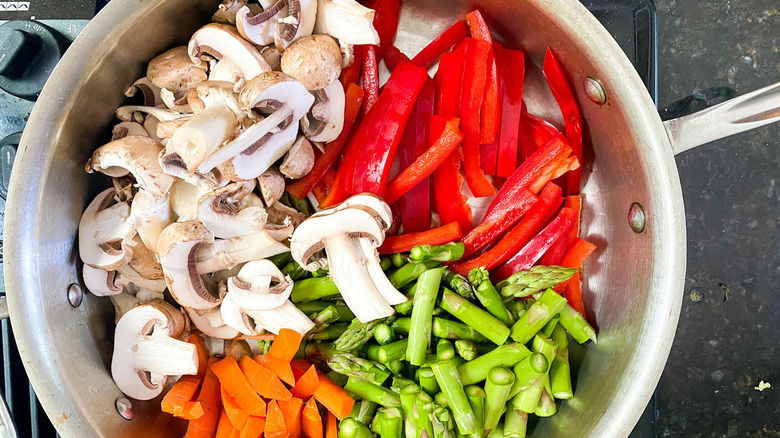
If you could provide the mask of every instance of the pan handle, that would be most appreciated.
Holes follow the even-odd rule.
[[[719,139],[763,126],[771,123],[780,121],[780,81],[773,84],[693,114],[663,122],[664,126],[671,143],[674,155],[693,148]]]

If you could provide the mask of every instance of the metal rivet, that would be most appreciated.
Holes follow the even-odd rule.
[[[132,420],[134,417],[134,410],[130,401],[127,398],[121,397],[117,398],[115,404],[117,412],[119,413],[121,417],[127,420]]]
[[[68,301],[73,308],[79,307],[83,300],[83,290],[79,284],[74,283],[70,284],[67,290],[67,297]]]
[[[628,218],[629,224],[632,229],[635,233],[641,233],[645,231],[646,225],[646,216],[645,211],[642,205],[635,201],[631,206],[628,214]]]
[[[584,90],[586,95],[590,100],[599,105],[605,104],[607,100],[607,95],[605,90],[603,86],[599,80],[591,76],[587,76],[583,81]]]

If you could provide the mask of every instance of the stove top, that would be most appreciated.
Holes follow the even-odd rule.
[[[20,137],[43,83],[64,51],[94,16],[109,0],[42,0],[14,1],[0,0],[0,265],[2,264],[2,245],[5,203],[10,175]],[[584,4],[609,31],[632,62],[643,80],[653,100],[657,102],[657,55],[656,12],[653,0],[582,0]],[[2,369],[0,388],[11,413],[18,437],[55,437],[56,431],[42,409],[27,378],[15,344],[9,320],[0,322]],[[635,438],[655,437],[655,396],[630,437]],[[0,296],[5,294],[3,272],[0,266]]]

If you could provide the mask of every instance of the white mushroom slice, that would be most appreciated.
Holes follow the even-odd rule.
[[[314,323],[288,299],[283,305],[272,310],[251,311],[245,311],[254,321],[256,325],[270,332],[277,334],[283,328],[294,330],[304,336],[314,327]]]
[[[261,50],[261,54],[272,69],[272,70],[279,71],[281,68],[281,60],[282,52],[273,45],[268,45]]]
[[[302,82],[308,90],[318,90],[326,87],[338,78],[341,72],[342,56],[338,42],[332,37],[328,35],[311,35],[300,39],[291,45],[283,52],[281,62],[281,70],[288,75]]]
[[[245,80],[243,74],[239,68],[227,58],[222,58],[214,63],[214,65],[211,69],[209,76],[209,81],[222,82],[228,82],[232,84],[233,91],[238,92],[242,88],[245,83]],[[268,60],[264,55],[264,59]],[[273,66],[269,65],[274,70]]]
[[[130,202],[138,191],[135,186],[136,182],[132,175],[129,174],[121,177],[111,177],[112,184],[116,192],[114,197],[117,202]]]
[[[216,308],[205,311],[197,311],[193,309],[185,308],[192,322],[196,327],[199,330],[207,336],[222,339],[233,339],[240,333],[236,330],[224,324],[224,322],[221,317],[220,309]],[[213,321],[218,318],[219,324],[214,324]],[[210,318],[211,315],[216,315],[217,318]]]
[[[390,206],[379,197],[371,193],[363,193],[353,196],[341,203],[335,208],[340,209],[347,207],[355,207],[360,208],[370,213],[379,223],[385,233],[392,225],[393,217]]]
[[[280,201],[267,208],[268,217],[269,223],[278,224],[283,224],[289,221],[296,227],[302,223],[307,217],[295,209],[281,203]]]
[[[237,304],[233,300],[229,292],[225,297],[220,305],[220,313],[226,325],[238,331],[242,334],[248,336],[256,333],[256,328],[254,323],[250,317],[244,313],[243,309]]]
[[[276,28],[277,20],[287,16],[289,0],[278,0],[274,4],[260,12],[253,14],[249,8],[245,6],[238,10],[236,17],[236,27],[241,36],[257,45],[264,46],[274,43],[274,33]]]
[[[157,126],[159,122],[157,118],[147,114],[143,123],[143,126],[146,131],[148,136],[156,141],[160,142],[160,138],[157,134]]]
[[[214,105],[205,109],[191,119],[175,132],[170,141],[170,146],[182,159],[187,165],[187,170],[191,172],[195,171],[203,160],[214,152],[227,140],[233,136],[238,125],[237,117],[231,109],[224,105]]]
[[[128,264],[128,266],[142,277],[149,280],[161,280],[164,278],[162,268],[158,262],[153,252],[146,247],[138,235],[135,235],[133,238],[125,241],[125,245],[132,251],[132,257]]]
[[[128,265],[120,266],[116,271],[116,274],[114,278],[114,283],[119,286],[126,287],[130,285],[133,285],[137,287],[151,290],[157,292],[163,292],[167,287],[164,279],[160,279],[154,280],[145,278]]]
[[[179,222],[182,222],[197,219],[197,215],[198,199],[210,190],[205,188],[191,184],[180,179],[176,179],[170,190],[170,199],[171,207]]]
[[[273,239],[279,242],[283,242],[288,240],[292,235],[294,231],[295,227],[290,220],[282,224],[270,224],[270,223],[266,226],[266,230]]]
[[[141,189],[147,191],[151,198],[156,200],[165,196],[173,181],[173,177],[164,173],[157,158],[163,149],[161,144],[148,137],[140,136],[129,136],[109,143],[96,149],[84,168],[89,174],[98,171],[112,177],[121,177],[129,173],[133,175]]]
[[[280,200],[285,190],[285,180],[280,171],[272,167],[267,170],[257,177],[258,186],[265,205],[270,207]]]
[[[317,19],[313,33],[330,35],[345,44],[361,45],[365,44],[376,45],[380,43],[379,35],[373,25],[375,12],[354,0],[318,0]]]
[[[188,89],[207,79],[207,65],[192,61],[189,55],[187,46],[178,46],[164,52],[151,60],[148,65],[147,70],[147,78],[156,86],[161,89],[167,89],[175,95],[179,96],[183,96]]]
[[[142,304],[146,304],[156,300],[163,300],[165,295],[161,292],[143,288],[137,288],[137,289],[134,295]]]
[[[248,6],[252,11],[252,13],[256,13],[260,11],[261,7],[255,4],[251,4],[247,5],[247,0],[224,0],[219,6],[218,10],[212,17],[212,21],[236,25],[236,12],[244,6]]]
[[[281,50],[285,50],[294,42],[303,37],[311,35],[316,21],[317,9],[317,0],[289,0],[287,17],[278,20],[274,35],[274,42],[277,48]]]
[[[355,60],[354,51],[354,45],[345,43],[339,40],[340,49],[342,54],[342,65],[341,63],[342,70],[349,67],[353,64]]]
[[[135,235],[134,225],[130,216],[130,205],[126,202],[114,203],[115,188],[109,188],[96,196],[86,209],[81,218],[79,226],[79,252],[81,260],[92,267],[108,270],[113,270],[128,263],[132,257],[132,252],[124,243]]]
[[[221,173],[216,169],[203,173],[196,172],[191,174],[187,170],[186,165],[179,155],[167,147],[159,154],[159,163],[165,173],[172,176],[180,179],[192,185],[200,187],[209,190],[222,184],[224,179]]]
[[[216,307],[221,300],[206,288],[196,262],[196,255],[202,246],[212,245],[213,236],[199,221],[176,222],[168,226],[160,235],[158,246],[158,252],[169,290],[174,299],[181,305],[185,307],[204,310]]]
[[[189,55],[193,62],[197,64],[201,63],[200,57],[205,54],[218,59],[228,58],[241,71],[245,80],[249,80],[264,72],[271,71],[270,67],[254,46],[242,38],[235,28],[223,24],[211,23],[201,28],[193,34],[188,45]]]
[[[121,294],[123,291],[123,286],[115,284],[116,271],[110,271],[94,268],[84,263],[82,272],[83,274],[84,283],[89,292],[97,296],[113,296]]]
[[[289,298],[292,291],[293,283],[291,279],[287,277],[269,260],[256,260],[245,264],[236,276],[229,278],[227,284],[228,292],[227,296],[240,308],[246,310],[271,310],[282,306]]]
[[[359,238],[358,243],[367,261],[366,268],[373,282],[380,294],[389,304],[393,306],[407,301],[408,299],[405,295],[398,291],[389,280],[381,267],[378,252],[371,239]]]
[[[143,77],[136,80],[125,92],[125,97],[134,97],[139,91],[143,94],[144,100],[144,105],[154,107],[163,104],[160,94],[160,87],[154,85],[147,77]]]
[[[144,127],[144,126],[139,123],[135,122],[121,122],[115,126],[112,130],[112,140],[115,140],[129,136],[150,136]]]
[[[212,243],[201,245],[197,249],[194,261],[198,273],[202,274],[215,272],[233,267],[241,263],[267,258],[290,250],[285,245],[275,240],[265,231],[228,239],[218,239]]]
[[[155,125],[156,129],[155,134],[157,138],[164,139],[169,139],[173,137],[177,131],[189,121],[192,119],[188,117],[186,118],[182,118],[165,121],[160,121]]]
[[[203,105],[201,111],[206,108],[219,105],[223,105],[231,109],[240,119],[247,117],[247,111],[243,110],[240,105],[238,99],[238,94],[233,91],[233,83],[225,81],[215,81],[209,80],[198,85],[195,89],[195,93],[198,99]]]
[[[316,99],[308,114],[301,119],[301,127],[304,134],[310,141],[317,142],[330,142],[336,139],[340,135],[344,125],[345,97],[344,89],[340,81],[335,81],[328,86],[320,90],[311,91]]]
[[[176,324],[172,319],[177,314],[183,324],[182,314],[163,301],[157,301],[152,303],[135,307],[124,314],[116,325],[111,370],[113,379],[119,388],[125,395],[138,400],[149,400],[159,395],[167,382],[168,376],[198,374],[198,355],[194,344],[177,340]]]
[[[298,179],[307,175],[312,169],[314,165],[315,157],[313,148],[309,140],[300,135],[293,145],[287,153],[279,169],[285,176],[291,179]]]
[[[118,323],[122,316],[132,309],[142,304],[138,298],[131,294],[126,292],[123,292],[119,294],[110,296],[109,297],[114,307],[115,313],[115,325]]]
[[[135,224],[138,234],[145,246],[153,251],[156,251],[159,236],[163,229],[173,222],[171,212],[171,203],[168,195],[162,197],[157,200],[152,199],[146,192],[138,192],[132,201],[131,208],[131,215]]]
[[[160,95],[162,100],[165,106],[169,109],[176,112],[183,113],[191,113],[193,112],[188,102],[187,95],[186,93],[181,95],[177,97],[174,93],[166,88],[162,88]]]
[[[247,180],[256,178],[267,170],[287,153],[293,145],[296,139],[298,130],[297,124],[292,124],[282,131],[269,137],[264,141],[255,143],[255,145],[243,151],[233,158],[233,167],[236,175],[243,180]]]
[[[123,121],[135,121],[140,123],[143,122],[143,117],[139,120],[135,118],[134,114],[139,113],[146,113],[156,118],[160,121],[166,121],[175,120],[184,117],[191,117],[191,115],[184,114],[166,109],[148,106],[127,105],[118,108],[115,112],[116,117]]]
[[[215,237],[222,238],[230,238],[259,232],[263,230],[267,221],[267,214],[263,207],[251,207],[240,209],[238,205],[241,200],[249,195],[254,189],[255,185],[253,181],[245,181],[237,183],[232,183],[203,195],[198,202],[198,218]]]

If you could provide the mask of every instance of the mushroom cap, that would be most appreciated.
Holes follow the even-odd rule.
[[[152,251],[156,251],[159,236],[163,229],[172,223],[171,204],[169,195],[164,196],[156,200],[152,199],[147,192],[138,192],[133,198],[131,206],[131,215],[135,224],[138,234],[146,247]]]
[[[246,263],[241,269],[236,276],[229,278],[227,283],[228,291],[227,295],[239,308],[247,310],[269,310],[274,309],[284,304],[288,300],[292,290],[293,282],[287,277],[269,260],[258,260]]]
[[[311,144],[307,138],[300,135],[293,145],[287,153],[279,169],[283,174],[289,178],[294,179],[302,178],[308,174],[314,166],[315,156],[313,148]]]
[[[190,58],[187,46],[178,46],[164,52],[151,60],[148,65],[147,70],[147,78],[157,87],[161,89],[167,89],[177,96],[181,96],[190,88],[207,79],[206,64],[194,63]]]
[[[231,327],[224,324],[219,308],[215,308],[204,311],[199,311],[189,308],[185,308],[193,324],[204,334],[213,338],[226,339],[232,339],[238,336],[239,332]],[[213,325],[214,321],[221,323],[217,325]]]
[[[268,45],[261,50],[261,54],[269,65],[275,71],[280,70],[281,66],[281,59],[282,53],[276,46],[272,45]]]
[[[228,58],[242,73],[245,80],[249,80],[260,74],[271,70],[271,68],[253,45],[242,38],[236,28],[224,24],[210,23],[196,31],[191,38],[188,46],[189,56],[194,63],[199,64],[201,55],[207,54],[217,59]]]
[[[189,89],[177,95],[172,91],[166,88],[162,88],[160,94],[161,98],[165,106],[172,111],[178,112],[183,114],[188,113],[192,113],[193,111],[188,101],[188,97]]]
[[[328,35],[313,35],[301,38],[293,43],[282,53],[281,68],[283,72],[302,82],[307,89],[314,90],[325,88],[338,78],[341,72],[342,55],[339,45],[335,39]]]
[[[317,9],[318,0],[289,0],[288,7],[287,17],[278,20],[274,34],[274,43],[280,50],[284,50],[301,37],[311,35],[316,21]]]
[[[255,185],[254,181],[241,181],[243,182],[232,183],[203,195],[198,202],[198,218],[215,237],[222,238],[230,238],[258,232],[263,230],[267,221],[267,214],[263,207],[250,207],[241,209],[239,205],[240,201],[248,196],[254,189]]]
[[[322,258],[320,251],[326,248],[326,241],[329,237],[346,235],[354,238],[363,237],[371,239],[375,246],[380,246],[384,239],[384,232],[372,214],[362,209],[348,207],[342,209],[324,210],[310,217],[298,226],[291,239],[291,252],[294,259],[307,270],[315,270],[320,267],[320,263],[312,263],[312,259],[321,260]]]
[[[233,91],[238,91],[245,81],[242,71],[231,61],[227,58],[223,58],[215,62],[209,73],[209,81],[220,82],[229,82]]]
[[[314,97],[308,92],[303,83],[282,72],[272,71],[258,76],[246,83],[239,94],[239,102],[243,109],[247,111],[258,109],[275,110],[283,104],[287,104],[293,110],[293,114],[288,123],[294,123],[301,119],[309,110],[314,101]]]
[[[114,196],[116,192],[114,188],[109,188],[97,195],[93,201],[87,207],[81,218],[79,226],[79,252],[81,260],[92,267],[108,270],[113,270],[128,263],[132,257],[132,251],[124,243],[135,235],[134,225],[130,215],[130,205],[126,202],[114,203]]]
[[[244,6],[238,10],[235,17],[236,23],[236,27],[241,36],[257,45],[264,46],[274,43],[274,34],[278,19],[287,16],[289,0],[281,0],[273,3],[271,7],[259,12],[253,14],[248,6]]]
[[[91,267],[84,263],[82,272],[85,286],[92,294],[99,296],[112,296],[120,294],[123,292],[123,288],[115,284],[116,271],[108,271]]]
[[[162,145],[149,137],[141,136],[129,136],[111,142],[98,148],[93,154],[85,166],[88,173],[98,171],[112,177],[120,177],[131,173],[135,178],[139,186],[144,190],[154,199],[160,199],[166,195],[174,180],[172,176],[165,174],[158,160],[160,153],[163,149]]]
[[[209,309],[219,305],[220,299],[209,292],[198,271],[195,261],[198,248],[202,243],[212,243],[214,239],[213,234],[199,221],[175,222],[164,229],[159,238],[158,247],[158,252],[168,288],[175,300],[182,306],[197,309]]]
[[[273,167],[272,167],[267,170],[257,177],[258,187],[263,198],[263,200],[266,206],[271,206],[278,202],[281,198],[285,190],[285,180],[280,171]]]
[[[385,232],[391,227],[393,221],[393,216],[390,206],[386,203],[377,195],[370,193],[363,193],[352,196],[334,208],[339,209],[353,207],[364,209],[373,215]]]
[[[336,139],[341,134],[344,124],[345,98],[345,91],[340,81],[335,81],[323,89],[311,91],[315,98],[315,100],[309,112],[301,120],[301,127],[304,134],[309,140],[316,142],[330,142]]]

